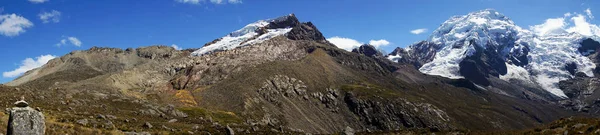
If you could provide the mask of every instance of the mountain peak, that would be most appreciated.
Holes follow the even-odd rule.
[[[420,72],[431,75],[437,75],[449,78],[463,78],[471,80],[482,80],[482,78],[497,77],[506,81],[521,81],[527,84],[533,84],[559,97],[567,97],[558,86],[558,82],[574,77],[576,73],[581,72],[592,78],[595,74],[596,64],[588,56],[593,49],[580,49],[582,41],[587,37],[597,41],[598,36],[585,36],[580,33],[568,33],[564,31],[555,33],[549,34],[544,33],[540,34],[517,26],[511,19],[492,9],[486,9],[458,16],[451,17],[437,28],[427,40],[430,44],[415,44],[405,49],[413,51],[404,51],[400,49],[389,55],[388,58],[402,62],[415,63]],[[412,60],[422,60],[422,66]],[[432,54],[413,58],[418,54]],[[530,28],[535,31],[538,26]],[[480,83],[486,85],[490,83]]]
[[[452,17],[446,21],[438,28],[433,32],[429,39],[429,41],[439,44],[453,44],[458,41],[463,41],[466,39],[481,39],[475,41],[481,45],[485,45],[489,38],[495,39],[495,38],[507,36],[512,35],[516,35],[521,29],[520,27],[516,26],[512,20],[500,13],[492,9],[479,10],[481,11],[472,12],[466,15]],[[494,37],[499,34],[501,36]]]
[[[367,44],[365,44],[353,49],[352,52],[365,55],[366,56],[372,57],[375,56],[383,56],[383,54],[379,51],[373,45]]]
[[[510,49],[518,38],[518,34],[523,31],[520,27],[516,26],[512,20],[500,13],[492,9],[487,9],[469,13],[466,15],[452,17],[446,21],[437,29],[433,32],[428,41],[435,44],[437,52],[434,60],[420,67],[421,72],[434,75],[440,75],[451,78],[462,78],[459,72],[459,63],[466,57],[474,55],[479,51],[490,49],[498,51],[501,57],[505,56],[507,53],[504,48]]]
[[[244,27],[229,34],[221,38],[215,40],[206,44],[201,48],[197,50],[192,53],[193,56],[199,56],[215,52],[229,50],[239,47],[245,46],[262,42],[278,36],[285,36],[289,39],[296,40],[314,40],[320,42],[326,42],[324,37],[313,24],[309,22],[305,23],[301,23],[293,13],[288,15],[283,16],[272,19],[260,20],[256,22],[248,24]]]

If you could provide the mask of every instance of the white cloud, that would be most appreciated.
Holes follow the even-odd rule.
[[[585,14],[573,13],[566,13],[563,18],[555,18],[547,19],[543,24],[532,26],[530,26],[530,30],[534,32],[535,34],[543,36],[543,35],[556,34],[562,34],[567,32],[570,33],[577,33],[586,36],[594,36],[592,35],[600,36],[600,27],[597,25],[588,23],[588,18],[592,19],[593,17],[591,10],[589,8],[585,10]]]
[[[78,38],[74,37],[66,37],[65,39],[61,39],[59,44],[58,42],[56,45],[60,47],[60,46],[67,45],[70,43],[72,45],[79,47],[83,44],[82,43]]]
[[[370,39],[369,44],[375,46],[376,48],[380,48],[382,46],[386,46],[390,44],[390,42],[384,39],[379,39],[381,40],[371,40]]]
[[[33,23],[27,19],[21,16],[19,16],[15,14],[7,14],[3,15],[0,15],[0,34],[6,36],[11,37],[20,35],[22,33],[26,32],[25,28],[28,28],[33,27]]]
[[[591,8],[589,8],[585,10],[586,15],[591,19],[594,19],[594,17],[590,9]]]
[[[574,22],[574,26],[571,26],[573,27],[567,29],[568,32],[573,32],[581,34],[587,36],[596,35],[600,36],[600,29],[597,25],[589,24],[591,23],[587,22],[586,17],[580,14],[573,17],[570,20]]]
[[[32,3],[38,4],[50,1],[48,0],[27,0]]]
[[[349,51],[350,51],[355,48],[360,46],[364,44],[356,40],[348,38],[345,38],[336,36],[334,37],[328,38],[327,40],[338,47],[339,48]]]
[[[564,29],[567,24],[564,20],[566,20],[563,18],[553,18],[545,20],[545,23],[539,25],[531,26],[530,29],[534,32],[539,35],[544,35],[552,33],[563,32],[564,32]]]
[[[183,49],[175,44],[172,44],[171,47],[177,50],[181,50]]]
[[[52,12],[43,12],[39,14],[38,15],[40,19],[41,19],[43,23],[47,23],[52,22],[56,23],[60,22],[61,12],[54,10],[50,11]]]
[[[210,3],[217,4],[228,4],[226,3],[233,4],[241,4],[242,2],[242,0],[209,0]],[[201,4],[202,2],[206,2],[206,0],[175,0],[176,2],[190,4]]]
[[[331,43],[335,45],[339,48],[349,51],[352,51],[352,49],[359,47],[362,45],[366,44],[365,43],[358,41],[354,39],[335,36],[336,37],[327,38],[327,40]],[[381,40],[370,40],[368,44],[372,45],[376,48],[380,50],[382,46],[386,46],[392,43],[384,39],[379,39]]]
[[[16,77],[28,71],[42,66],[48,62],[50,60],[56,58],[56,56],[52,55],[42,55],[37,57],[36,56],[35,60],[32,58],[26,58],[26,59],[22,61],[21,65],[16,69],[11,71],[5,72],[3,72],[3,77],[7,78],[11,78]]]
[[[427,32],[427,29],[426,28],[423,28],[419,29],[411,30],[410,33],[418,35],[423,33]]]

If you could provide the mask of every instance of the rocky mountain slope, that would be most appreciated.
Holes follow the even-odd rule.
[[[293,14],[277,18],[259,21],[207,44],[199,50],[178,50],[164,46],[154,46],[126,49],[94,47],[88,50],[76,51],[50,61],[45,65],[29,72],[0,88],[3,94],[0,103],[8,108],[17,97],[24,96],[35,107],[40,107],[48,118],[47,134],[78,133],[121,133],[144,132],[165,134],[239,133],[259,134],[304,133],[328,134],[349,131],[372,133],[378,132],[420,130],[435,132],[446,131],[485,131],[519,129],[531,127],[578,113],[558,108],[549,93],[516,86],[500,79],[489,78],[491,87],[485,87],[465,79],[451,79],[423,74],[416,68],[438,58],[431,50],[444,47],[435,42],[423,42],[419,44],[434,48],[414,46],[393,51],[403,58],[393,62],[378,52],[373,46],[364,45],[350,52],[338,48],[327,41],[317,27],[310,22],[302,23]],[[488,57],[487,52],[473,56]],[[414,54],[397,52],[418,52],[424,53]]]

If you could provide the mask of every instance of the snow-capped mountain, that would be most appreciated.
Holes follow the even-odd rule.
[[[273,22],[285,21],[289,17],[294,15],[289,15],[274,19],[260,20],[256,22],[249,24],[244,27],[225,36],[216,40],[193,52],[191,55],[198,56],[217,51],[230,50],[239,47],[253,44],[262,42],[274,37],[278,36],[283,35],[291,31],[292,28],[289,27],[285,28],[281,28],[265,29],[269,24]]]
[[[294,14],[288,14],[290,15],[283,16],[273,19],[260,20],[256,22],[249,24],[242,28],[223,37],[206,44],[201,48],[195,51],[190,55],[195,56],[199,56],[216,52],[221,51],[231,50],[236,48],[259,43],[263,42],[278,36],[285,36],[289,39],[296,40],[304,40],[308,39],[326,43],[326,41],[321,32],[310,22],[300,23]]]
[[[529,29],[524,29],[518,26],[507,17],[492,9],[487,9],[460,16],[455,16],[446,21],[425,41],[417,43],[406,48],[398,48],[387,57],[396,62],[408,61],[415,65],[421,72],[432,75],[437,75],[449,78],[465,78],[482,85],[488,85],[485,78],[492,76],[508,81],[518,81],[536,85],[549,92],[559,97],[567,97],[557,86],[560,81],[569,79],[574,77],[575,73],[581,72],[590,77],[594,77],[595,64],[586,55],[595,51],[585,50],[581,52],[581,42],[586,39],[591,39],[599,41],[600,29],[595,25],[587,23],[586,16],[579,14],[568,16],[574,22],[572,26],[567,26],[564,18],[555,20],[561,20],[564,26],[556,27],[545,24],[533,26]],[[420,60],[423,65],[414,64],[414,59]],[[403,57],[421,55],[420,57],[405,58]],[[434,57],[430,58],[433,53]]]

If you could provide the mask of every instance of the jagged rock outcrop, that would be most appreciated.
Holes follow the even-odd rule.
[[[443,131],[453,129],[452,125],[448,124],[453,120],[445,112],[433,105],[426,103],[414,103],[404,99],[388,100],[379,101],[377,100],[367,100],[358,98],[352,93],[347,93],[344,98],[345,103],[346,103],[351,111],[359,117],[361,121],[367,125],[367,129],[376,130],[382,130],[386,131],[393,130],[397,130],[407,128],[429,128],[433,130]]]
[[[485,86],[489,86],[490,84],[488,77],[498,77],[507,73],[507,68],[504,62],[503,58],[504,57],[497,53],[500,50],[504,50],[504,48],[499,48],[491,45],[486,48],[481,47],[481,45],[474,45],[476,42],[472,41],[468,43],[475,47],[476,52],[472,55],[468,56],[459,63],[459,73],[467,79],[477,84]]]
[[[290,14],[290,15],[279,18],[268,25],[264,28],[270,29],[281,28],[287,28],[291,27],[293,29],[288,33],[287,33],[286,37],[293,40],[310,40],[317,41],[323,43],[327,43],[326,39],[323,35],[316,27],[312,22],[309,22],[301,23],[294,14]]]
[[[46,126],[45,125],[45,120],[44,115],[40,112],[28,106],[28,103],[23,100],[15,102],[16,107],[9,109],[9,121],[7,131],[7,135],[44,135]]]
[[[374,56],[380,57],[384,55],[373,46],[368,44],[364,44],[366,45],[361,45],[360,47],[356,48],[353,49],[352,52],[361,54],[367,56],[372,57],[376,57]]]
[[[598,65],[600,65],[600,42],[596,41],[592,39],[589,38],[584,40],[579,44],[581,45],[578,49],[579,52],[585,56],[586,56],[593,62],[594,62],[597,67],[594,69],[594,73],[596,77],[597,76],[600,75],[600,68],[598,68]]]
[[[584,76],[586,75],[582,73],[577,73],[576,77],[572,79],[567,80],[559,82],[559,88],[564,91],[568,98],[564,99],[559,102],[563,107],[574,111],[588,112],[592,112],[593,115],[600,110],[600,80],[597,78]]]
[[[558,85],[568,98],[559,101],[560,105],[565,108],[575,111],[586,112],[596,115],[600,110],[600,80],[598,77],[600,74],[600,68],[596,67],[594,70],[595,77],[589,77],[585,74],[581,72],[576,71],[577,66],[574,64],[567,64],[566,68],[574,77],[568,80],[560,81]],[[585,39],[579,44],[581,45],[578,49],[579,52],[588,58],[597,65],[600,65],[600,43],[591,39]]]
[[[292,98],[299,97],[306,99],[308,99],[308,97],[306,93],[307,86],[300,80],[286,76],[281,75],[277,75],[266,81],[263,85],[258,91],[266,100],[275,104],[280,105],[282,101],[278,98],[279,96],[277,95],[283,95],[286,97]]]
[[[414,65],[417,69],[434,59],[437,52],[442,46],[441,45],[426,41],[422,41],[410,46],[407,49],[398,47],[391,52],[388,56],[389,59],[395,62],[402,63],[408,63]]]

